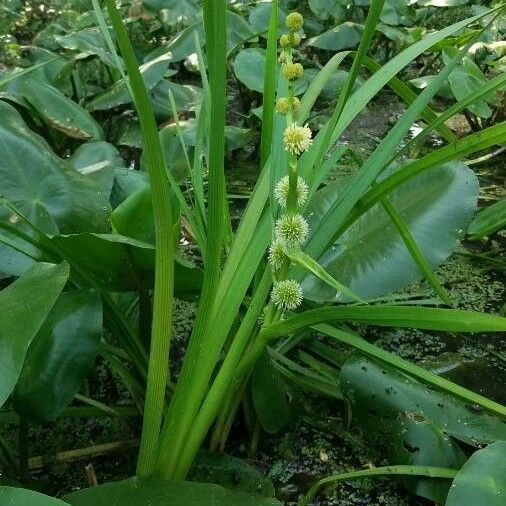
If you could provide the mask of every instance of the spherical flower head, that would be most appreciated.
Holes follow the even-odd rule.
[[[298,98],[293,96],[291,100],[286,97],[279,97],[276,103],[276,112],[279,114],[286,114],[291,106],[294,112],[298,111],[300,107],[300,102]]]
[[[286,63],[287,59],[287,55],[286,51],[282,50],[278,58],[278,62],[281,63]]]
[[[281,97],[277,99],[276,104],[276,111],[280,114],[286,114],[289,109],[290,105],[290,100],[286,97]]]
[[[299,126],[294,122],[285,129],[284,136],[285,150],[289,151],[290,153],[299,155],[303,152],[309,149],[312,144],[311,131],[307,125]]]
[[[282,48],[286,48],[290,47],[291,43],[290,38],[287,34],[282,34],[279,40],[279,43]]]
[[[298,247],[304,243],[309,233],[309,227],[305,219],[299,214],[287,214],[282,216],[276,221],[275,230],[275,235],[276,239],[284,248],[291,249]]]
[[[301,38],[299,34],[295,33],[291,33],[290,35],[289,33],[289,41],[291,46],[294,47],[298,46],[300,44],[301,40]]]
[[[285,254],[284,249],[282,245],[279,241],[274,241],[271,245],[269,249],[268,260],[270,264],[274,271],[277,271],[282,268],[285,263],[287,258]]]
[[[303,66],[299,63],[288,63],[283,65],[282,70],[283,76],[289,81],[294,81],[301,78],[304,72]]]
[[[289,176],[287,175],[282,178],[275,186],[274,194],[280,206],[286,209],[288,197],[289,191]],[[297,194],[297,206],[300,207],[304,204],[307,199],[308,193],[309,191],[308,186],[305,181],[301,176],[298,176],[297,181],[296,196]]]
[[[300,284],[296,280],[288,279],[279,282],[275,284],[271,293],[271,299],[274,305],[283,310],[292,310],[298,307],[302,303],[303,297],[303,292]]]
[[[296,12],[291,12],[286,18],[285,23],[286,27],[292,31],[296,32],[302,28],[304,21],[303,17],[300,13]]]

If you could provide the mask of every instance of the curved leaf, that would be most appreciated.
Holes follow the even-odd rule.
[[[390,200],[404,220],[418,246],[432,268],[437,266],[453,251],[464,234],[476,208],[479,188],[475,173],[462,163],[454,162],[414,178],[401,186],[391,194]],[[403,241],[402,236],[379,202],[351,226],[338,240],[331,249],[324,253],[319,262],[328,272],[355,293],[366,299],[377,297],[396,290],[422,277],[421,272]],[[333,183],[317,193],[307,211],[310,223],[314,227],[323,218],[342,188],[341,183]],[[316,301],[337,300],[335,292],[313,276],[305,277],[303,284],[305,297]]]
[[[454,480],[447,498],[446,506],[474,506],[479,504],[489,506],[503,506],[506,495],[506,441],[498,441],[474,453],[458,473]]]
[[[21,372],[27,351],[32,341],[38,332],[56,301],[67,280],[69,273],[69,266],[65,263],[57,265],[38,263],[25,274],[7,288],[0,292],[0,306],[2,310],[2,324],[0,328],[0,406],[4,404],[14,387]]]
[[[111,483],[86,489],[65,496],[64,500],[73,506],[138,506],[142,504],[153,506],[251,506],[280,506],[280,502],[270,498],[260,498],[228,490],[217,485],[193,482],[177,481],[142,480],[133,478],[121,482]]]
[[[20,103],[29,109],[33,108],[49,126],[71,137],[82,140],[99,140],[104,138],[103,130],[87,110],[80,106],[56,88],[48,84],[25,75],[9,82],[3,89],[18,99]]]
[[[505,227],[506,225],[506,198],[499,201],[479,211],[470,225],[467,233],[473,237],[479,238],[493,233]]]
[[[71,401],[77,392],[82,381],[86,376],[94,362],[102,333],[102,308],[100,299],[95,292],[82,290],[63,293],[56,303],[28,351],[22,371],[13,394],[13,405],[17,413],[31,419],[48,420],[55,420]]]
[[[341,24],[334,28],[308,40],[307,43],[308,45],[322,49],[334,51],[340,51],[344,49],[354,49],[360,42],[364,28],[363,25],[348,21]]]
[[[0,487],[0,503],[3,506],[68,506],[68,503],[62,501],[30,490],[11,487]]]

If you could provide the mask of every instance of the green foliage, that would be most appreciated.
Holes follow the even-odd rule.
[[[392,292],[425,277],[444,303],[451,302],[433,270],[452,253],[468,228],[474,238],[495,232],[502,224],[500,204],[485,210],[473,221],[479,190],[477,178],[463,158],[503,142],[506,124],[497,122],[504,79],[500,76],[501,58],[491,45],[503,30],[486,9],[434,32],[425,22],[438,14],[442,2],[364,1],[354,3],[309,1],[303,16],[280,9],[277,2],[251,5],[208,0],[203,3],[145,1],[130,7],[93,0],[94,12],[78,12],[78,6],[42,24],[23,69],[0,74],[0,165],[2,208],[0,215],[0,270],[6,286],[0,293],[6,323],[0,331],[2,404],[10,397],[17,412],[30,419],[55,420],[73,399],[90,370],[98,351],[124,382],[144,416],[136,478],[76,492],[65,497],[67,504],[279,504],[257,472],[227,458],[218,463],[198,451],[214,423],[212,445],[223,446],[241,401],[259,429],[273,433],[286,427],[294,414],[290,381],[303,388],[353,402],[353,414],[371,437],[381,430],[391,462],[412,465],[372,470],[369,475],[412,474],[408,481],[418,494],[442,503],[451,479],[465,459],[457,440],[476,445],[503,439],[504,406],[385,351],[350,331],[350,325],[429,329],[444,332],[499,332],[506,329],[504,317],[483,313],[388,302]],[[407,104],[403,113],[371,153],[360,154],[341,137],[386,85]],[[172,311],[175,297],[197,301],[196,316],[182,361],[172,359]],[[246,161],[261,167],[244,211],[230,205],[229,168]],[[327,356],[328,346],[312,338],[314,329],[368,357],[349,360]],[[266,263],[272,235],[280,239],[279,219],[301,227],[300,241],[278,244],[277,258]],[[475,132],[460,138],[444,123],[463,110]],[[52,501],[25,491],[0,488],[8,501]],[[454,104],[441,114],[432,111],[433,99],[442,89]],[[444,145],[418,156],[425,140],[437,131]],[[296,62],[303,78],[287,81],[284,70]],[[409,129],[422,118],[426,125],[420,135],[408,142]],[[284,285],[293,288],[291,302],[276,296]],[[275,189],[282,177],[288,183],[283,201]],[[307,188],[307,198],[297,199],[299,177]],[[417,71],[420,94],[407,80]],[[482,413],[471,412],[461,401],[481,407]],[[465,466],[455,482],[469,480]],[[237,472],[242,486],[235,486],[229,476]],[[288,105],[275,112],[275,97]],[[182,481],[193,472],[196,482]],[[327,483],[347,479],[339,474]],[[350,479],[368,475],[359,470]],[[277,38],[284,50],[278,57]]]

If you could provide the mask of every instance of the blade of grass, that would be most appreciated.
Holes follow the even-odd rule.
[[[172,318],[175,251],[178,243],[178,219],[173,214],[166,169],[152,105],[144,82],[139,70],[138,63],[121,17],[113,0],[105,0],[108,13],[121,51],[124,58],[128,74],[128,80],[141,126],[148,173],[151,184],[156,246],[154,291],[153,296],[153,314],[150,355],[141,444],[138,460],[137,473],[141,476],[148,476],[154,472],[169,369],[169,355]],[[99,8],[96,13],[100,23],[105,25],[102,12]]]
[[[405,103],[409,105],[416,99],[417,95],[413,90],[400,79],[394,76],[387,84]],[[438,123],[437,128],[440,134],[446,141],[451,142],[457,140],[457,136],[447,127],[442,123]],[[434,122],[438,119],[438,115],[429,107],[426,107],[421,113],[421,118],[428,123]],[[368,69],[375,72],[381,69],[381,66],[371,58],[365,56],[363,63]]]
[[[308,310],[285,320],[271,324],[262,331],[263,335],[266,339],[277,338],[294,332],[302,328],[311,326],[330,321],[352,321],[381,326],[417,328],[421,329],[454,332],[497,332],[506,331],[506,318],[496,315],[486,314],[465,310],[383,305],[385,306],[346,306],[324,307]]]
[[[270,155],[274,120],[274,107],[276,88],[277,66],[277,43],[278,21],[278,0],[272,0],[271,5],[271,10],[267,40],[263,94],[262,122],[261,141],[261,162],[260,167],[263,168]]]

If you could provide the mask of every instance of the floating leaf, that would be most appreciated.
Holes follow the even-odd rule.
[[[446,506],[474,506],[478,505],[495,506],[504,506],[506,494],[506,441],[498,441],[474,453],[464,465],[455,478],[448,494]]]
[[[73,506],[138,506],[142,504],[153,506],[258,506],[281,506],[279,502],[271,498],[261,498],[238,492],[233,492],[217,485],[204,483],[180,481],[166,481],[144,480],[133,478],[122,482],[110,483],[90,488],[67,495],[64,500]]]
[[[406,222],[416,242],[433,269],[454,250],[458,242],[462,238],[476,208],[479,188],[475,173],[460,162],[453,162],[430,171],[408,181],[390,195],[391,202]],[[323,254],[319,261],[324,268],[352,291],[365,299],[377,297],[396,290],[422,277],[419,270],[403,242],[397,229],[379,204],[372,208],[344,233],[330,250]],[[319,191],[307,210],[309,222],[314,225],[334,201],[342,187],[342,182],[335,182]],[[303,285],[305,297],[316,301],[335,300],[336,293],[312,276],[305,279]]]

